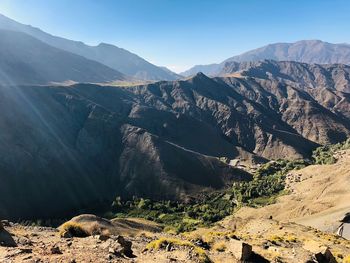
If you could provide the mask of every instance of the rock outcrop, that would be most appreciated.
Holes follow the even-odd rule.
[[[17,245],[15,241],[11,235],[3,226],[1,222],[0,223],[0,246],[11,247],[16,247]]]
[[[242,261],[247,261],[251,258],[252,254],[252,246],[239,240],[232,239],[228,241],[227,247],[227,251],[233,254],[233,255],[237,260]]]

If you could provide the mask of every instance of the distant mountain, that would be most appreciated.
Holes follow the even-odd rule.
[[[300,86],[308,88],[322,88],[326,87],[331,90],[350,93],[350,66],[343,64],[310,64],[291,61],[281,61],[266,60],[262,61],[242,62],[226,62],[223,69],[218,75],[229,76],[232,74],[238,76],[245,76],[262,79],[268,79],[272,81],[278,81],[287,83],[292,82],[296,83]]]
[[[183,78],[183,76],[172,71],[166,67],[161,67],[163,70],[167,72],[173,76],[175,80]]]
[[[242,62],[257,61],[267,59],[279,61],[294,61],[307,63],[328,64],[337,63],[346,64],[350,63],[350,44],[333,44],[316,40],[304,40],[293,43],[280,43],[272,44],[246,52],[240,55],[229,58],[221,63],[217,64],[203,65],[196,66],[186,71],[181,73],[181,75],[188,76],[192,75],[198,72],[202,72],[209,75],[217,75],[223,68],[226,62],[236,61],[237,62]]]
[[[14,84],[47,84],[51,82],[63,82],[67,81],[82,82],[106,82],[118,80],[124,80],[128,79],[125,75],[117,71],[95,61],[89,60],[81,56],[52,47],[24,33],[4,30],[0,30],[0,84],[5,84],[9,85]]]
[[[0,29],[10,30],[22,32],[30,35],[54,47],[82,56],[91,60],[94,60],[120,72],[126,75],[132,76],[139,79],[146,80],[174,80],[178,77],[175,73],[165,70],[150,63],[138,56],[124,49],[108,44],[102,43],[97,46],[90,46],[86,45],[82,42],[74,41],[51,35],[37,28],[19,23],[7,17],[0,14]]]

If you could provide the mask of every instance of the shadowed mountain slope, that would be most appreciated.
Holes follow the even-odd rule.
[[[152,198],[186,199],[188,195],[195,195],[206,189],[222,188],[233,180],[249,180],[251,176],[220,161],[216,156],[227,154],[234,156],[239,154],[230,143],[222,139],[208,128],[208,133],[214,135],[213,142],[219,145],[210,151],[206,148],[201,152],[197,152],[195,147],[201,139],[186,148],[186,142],[181,145],[177,145],[176,132],[163,137],[150,132],[157,127],[147,127],[148,123],[155,120],[164,113],[160,110],[155,110],[147,116],[137,109],[142,104],[137,96],[127,89],[122,89],[92,85],[78,85],[70,87],[0,87],[0,94],[2,115],[0,119],[1,134],[0,155],[1,184],[0,189],[0,216],[16,218],[31,217],[61,217],[85,207],[91,209],[108,205],[117,194],[130,198],[134,195]],[[170,112],[169,120],[175,120],[174,125],[178,124],[176,114]],[[179,123],[187,121],[180,118]],[[142,114],[141,120],[136,119]],[[104,100],[103,104],[98,103]]]
[[[126,76],[119,72],[99,63],[71,53],[52,47],[26,34],[18,32],[4,30],[0,30],[0,58],[0,77],[1,75],[0,83],[9,85],[20,84],[47,84],[51,82],[62,82],[66,81],[85,82],[106,82],[118,80],[127,80]]]
[[[53,47],[73,53],[91,60],[93,60],[122,73],[138,79],[147,80],[174,80],[181,77],[167,69],[155,66],[142,58],[124,49],[108,44],[102,43],[97,46],[90,46],[86,45],[82,42],[69,40],[67,39],[51,35],[37,28],[19,23],[0,14],[0,29],[15,31],[25,33]]]
[[[189,79],[169,82],[164,81],[145,85],[118,88],[88,84],[80,84],[67,87],[31,86],[0,86],[1,129],[0,142],[0,199],[4,200],[0,205],[0,216],[18,218],[63,216],[83,208],[102,207],[109,204],[117,196],[130,197],[134,196],[158,199],[187,200],[207,190],[218,189],[231,185],[232,181],[249,180],[251,175],[227,164],[220,157],[230,160],[238,159],[243,163],[255,163],[278,158],[294,159],[310,157],[311,151],[320,144],[339,142],[350,135],[349,97],[344,88],[346,84],[336,85],[334,78],[308,85],[308,79],[299,76],[307,66],[303,64],[291,65],[281,62],[267,61],[246,66],[239,72],[227,72],[230,76],[211,79],[201,73]],[[334,72],[344,70],[343,64],[323,67]],[[260,75],[260,71],[272,73]],[[282,77],[288,73],[288,79]]]

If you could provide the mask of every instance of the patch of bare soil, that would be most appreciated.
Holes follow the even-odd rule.
[[[320,230],[335,233],[346,213],[350,211],[350,151],[342,151],[337,153],[338,162],[331,165],[312,165],[300,170],[291,172],[287,177],[287,186],[290,193],[279,198],[276,204],[260,208],[242,207],[235,215],[244,219],[254,219],[271,217],[277,220],[287,222],[295,222],[306,226],[310,226]]]

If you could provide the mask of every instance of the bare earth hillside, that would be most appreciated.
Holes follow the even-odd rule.
[[[329,232],[335,232],[346,213],[350,211],[350,191],[349,187],[350,183],[350,151],[342,151],[337,154],[338,162],[331,165],[312,165],[300,170],[291,172],[287,178],[287,182],[290,194],[280,197],[277,203],[272,205],[257,209],[245,207],[241,209],[237,212],[236,216],[247,219],[265,218],[271,215],[275,220],[295,222]]]

